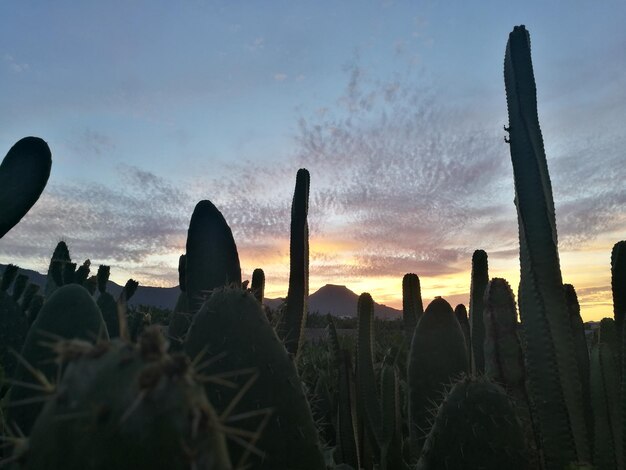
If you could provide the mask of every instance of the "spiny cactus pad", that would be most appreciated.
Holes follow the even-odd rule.
[[[187,357],[181,354],[169,356],[165,351],[166,343],[157,328],[145,331],[138,343],[138,347],[118,340],[93,346],[80,341],[68,341],[65,349],[73,351],[74,358],[68,365],[54,397],[45,407],[35,424],[25,448],[21,450],[18,460],[18,469],[111,470],[153,469],[158,470],[231,470],[221,424],[207,399],[202,386],[195,382],[193,369]]]
[[[195,316],[186,338],[184,347],[189,356],[199,362],[220,356],[201,372],[207,376],[207,395],[225,421],[238,415],[249,417],[237,421],[236,425],[252,433],[263,429],[254,446],[265,454],[264,458],[250,454],[253,469],[280,469],[321,470],[325,468],[317,433],[301,382],[294,365],[268,321],[259,303],[252,294],[241,289],[228,287],[216,290]],[[245,452],[241,444],[230,441],[231,457],[234,464],[238,466],[240,458]],[[237,387],[218,386],[210,381],[223,376],[233,382]]]

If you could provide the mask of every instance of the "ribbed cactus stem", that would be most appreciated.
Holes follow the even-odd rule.
[[[478,374],[483,374],[485,365],[484,354],[485,330],[483,317],[484,299],[485,290],[489,281],[487,255],[484,250],[476,250],[473,254],[472,261],[469,313],[469,319],[471,331],[472,351],[472,361],[474,372]]]
[[[575,349],[576,359],[581,379],[583,396],[583,403],[586,423],[591,447],[593,447],[594,437],[593,410],[591,398],[590,383],[590,372],[589,351],[586,338],[584,324],[580,312],[580,307],[575,289],[571,284],[564,284],[565,297],[572,331]]]
[[[259,268],[254,270],[252,275],[251,290],[256,299],[262,304],[263,303],[265,286],[265,278],[264,271]]]
[[[374,303],[370,294],[362,293],[358,300],[358,334],[356,354],[357,364],[356,372],[359,397],[363,405],[367,425],[379,446],[382,442],[382,420],[380,403],[374,370]]]
[[[537,113],[536,90],[530,53],[530,42],[528,33],[524,26],[518,26],[510,34],[506,49],[504,73],[509,119],[509,144],[514,176],[519,227],[521,272],[520,281],[520,310],[524,335],[529,388],[535,407],[540,432],[542,436],[546,469],[562,469],[574,462],[590,462],[590,450],[583,408],[582,386],[575,353],[572,333],[564,295],[558,255],[556,226],[552,191]]]
[[[616,243],[613,247],[611,257],[611,282],[613,302],[614,316],[617,328],[617,331],[621,332],[626,314],[626,240]]]
[[[64,241],[60,241],[55,248],[52,256],[47,275],[45,290],[45,298],[49,297],[57,288],[63,286],[63,273],[65,264],[71,262],[70,254],[67,245]]]
[[[464,336],[468,360],[468,365],[470,371],[471,369],[471,350],[472,346],[471,341],[471,328],[469,323],[467,311],[466,307],[462,304],[458,304],[454,309],[454,313],[458,321]]]
[[[415,328],[424,311],[422,301],[419,277],[413,273],[409,273],[404,275],[402,283],[403,316],[403,320],[407,344],[410,344]]]
[[[290,259],[290,270],[288,291],[285,312],[278,329],[279,335],[283,340],[288,352],[296,356],[303,338],[302,331],[306,322],[309,284],[309,265],[308,212],[310,177],[308,170],[302,169],[297,171],[296,182],[291,212]]]

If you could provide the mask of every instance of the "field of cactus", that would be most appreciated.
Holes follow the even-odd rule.
[[[516,26],[509,36],[503,63],[509,122],[505,128],[513,169],[519,232],[520,285],[517,294],[504,278],[489,278],[488,253],[476,247],[471,259],[470,304],[453,306],[439,296],[424,308],[418,274],[407,273],[402,280],[403,328],[394,330],[375,320],[373,298],[366,292],[359,297],[356,338],[339,335],[333,318],[328,315],[325,342],[309,342],[304,336],[309,286],[309,250],[308,213],[310,174],[303,168],[296,175],[291,215],[289,288],[284,305],[273,311],[264,305],[265,274],[261,268],[255,270],[250,283],[242,278],[236,242],[223,214],[210,200],[199,201],[190,219],[185,253],[179,257],[179,301],[164,325],[127,304],[139,284],[130,278],[117,298],[106,291],[110,267],[73,262],[66,242],[60,241],[52,253],[45,288],[41,289],[10,264],[0,280],[1,467],[16,470],[56,469],[97,470],[125,469],[402,470],[506,470],[626,469],[626,241],[617,241],[606,262],[610,267],[615,317],[603,319],[589,349],[574,287],[563,283],[560,269],[553,195],[538,117],[529,35],[524,26]],[[17,224],[44,191],[51,169],[51,151],[42,139],[27,136],[11,148],[0,166],[0,238]]]

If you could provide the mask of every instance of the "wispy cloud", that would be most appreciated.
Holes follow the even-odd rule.
[[[20,62],[16,60],[13,56],[7,53],[3,56],[3,60],[5,64],[8,69],[15,73],[21,73],[27,71],[30,67],[28,63]]]

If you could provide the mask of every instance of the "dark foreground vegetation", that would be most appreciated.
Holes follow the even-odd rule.
[[[512,289],[504,279],[489,279],[487,253],[477,249],[472,258],[470,308],[437,298],[423,309],[418,275],[403,276],[403,322],[375,322],[373,299],[366,292],[359,297],[356,335],[337,333],[353,326],[328,317],[308,318],[309,326],[327,328],[324,341],[305,341],[308,286],[308,170],[298,170],[292,207],[289,288],[285,304],[273,311],[263,306],[264,272],[255,270],[250,283],[242,281],[238,254],[232,233],[220,211],[209,201],[199,202],[190,218],[186,250],[179,263],[180,296],[174,312],[127,308],[138,283],[130,279],[117,299],[107,292],[108,266],[101,266],[92,276],[90,263],[74,264],[63,241],[54,249],[44,290],[33,285],[11,265],[4,270],[0,285],[0,363],[2,367],[2,465],[12,469],[187,469],[220,470],[239,468],[276,470],[423,469],[623,469],[625,465],[626,346],[626,240],[616,243],[611,257],[614,318],[603,319],[588,349],[575,290],[561,280],[552,192],[539,124],[528,33],[522,25],[510,34],[503,67],[510,123],[505,129],[513,166],[520,245],[519,319]],[[52,159],[45,141],[30,136],[17,142],[0,165],[0,237],[9,231],[38,199],[47,181]]]

